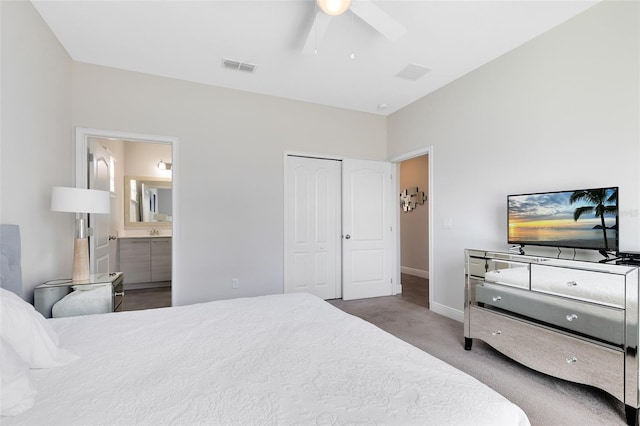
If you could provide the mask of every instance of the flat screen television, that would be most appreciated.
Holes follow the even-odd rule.
[[[513,195],[508,195],[508,243],[522,246],[529,245],[598,250],[606,257],[609,252],[618,252],[618,187],[599,188]]]

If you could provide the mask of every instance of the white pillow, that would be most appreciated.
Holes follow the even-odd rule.
[[[45,318],[28,303],[15,294],[5,289],[0,289],[0,308],[1,318],[0,335],[31,368],[46,368],[64,365],[79,357],[63,349],[58,346],[58,337]]]
[[[1,416],[14,416],[31,408],[34,404],[35,396],[37,392],[35,387],[31,378],[29,366],[20,358],[11,345],[4,340],[0,338],[0,370],[1,376],[0,400]]]

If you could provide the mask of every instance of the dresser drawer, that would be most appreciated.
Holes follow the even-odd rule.
[[[531,264],[531,290],[570,297],[576,299],[615,306],[625,308],[625,276],[603,272],[581,270],[543,265]]]
[[[484,277],[486,269],[486,261],[484,258],[470,257],[469,256],[467,264],[467,269],[468,267],[467,273],[472,276],[480,277]]]
[[[509,357],[523,364],[546,374],[574,382],[595,386],[604,390],[624,402],[624,353],[539,326],[534,325],[475,307],[470,307],[470,337],[479,338]]]
[[[495,307],[588,336],[621,346],[624,344],[625,316],[625,311],[622,309],[569,299],[552,295],[517,289],[505,286],[488,283],[484,283],[475,287],[475,302]]]

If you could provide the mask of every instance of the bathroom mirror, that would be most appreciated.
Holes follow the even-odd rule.
[[[170,178],[131,176],[125,176],[124,217],[125,227],[170,227],[172,220],[172,183]]]

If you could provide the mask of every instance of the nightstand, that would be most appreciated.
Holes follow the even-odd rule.
[[[123,272],[114,272],[110,273],[91,274],[89,280],[73,283],[70,279],[62,280],[52,280],[37,286],[34,293],[34,308],[46,318],[52,318],[52,308],[55,303],[74,291],[88,290],[104,286],[111,286],[110,300],[106,301],[109,308],[109,312],[121,311],[124,297],[123,282]],[[91,312],[90,310],[84,314],[100,313],[104,312]]]

